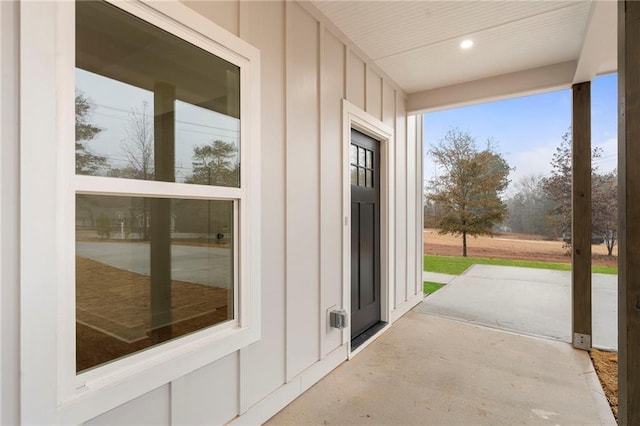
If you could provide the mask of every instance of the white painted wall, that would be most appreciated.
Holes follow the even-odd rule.
[[[327,309],[343,306],[342,259],[342,102],[344,98],[394,129],[395,178],[394,217],[395,236],[389,249],[394,266],[391,294],[392,321],[421,300],[420,254],[420,209],[421,133],[420,120],[407,119],[405,94],[374,65],[310,4],[291,2],[203,2],[193,1],[185,4],[261,50],[262,101],[262,337],[259,341],[91,420],[88,424],[217,424],[232,421],[248,424],[264,421],[347,358],[347,349],[341,332],[328,326]],[[2,92],[2,146],[1,169],[2,236],[1,302],[2,424],[18,423],[18,390],[18,252],[17,169],[17,92],[16,29],[13,3],[0,2],[2,25]]]

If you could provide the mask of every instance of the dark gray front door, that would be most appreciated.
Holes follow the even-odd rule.
[[[379,322],[381,317],[380,305],[380,175],[379,142],[374,139],[355,130],[351,130],[350,163],[351,193],[351,335],[352,339],[357,337]]]

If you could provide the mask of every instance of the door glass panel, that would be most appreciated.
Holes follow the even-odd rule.
[[[363,148],[360,147],[358,148],[359,152],[359,157],[358,162],[359,166],[364,167],[365,167],[366,163],[366,150]]]
[[[76,195],[76,368],[78,372],[97,366],[189,333],[234,319],[234,210],[233,201],[217,201],[86,195]]]
[[[366,167],[371,169],[372,167],[373,169],[373,152],[368,150],[366,152]]]
[[[240,81],[240,68],[224,60],[104,2],[76,1],[76,142],[76,174],[235,187],[239,187]]]
[[[359,173],[358,181],[358,185],[361,186],[366,186],[365,169],[363,168],[358,168],[358,175]]]
[[[356,185],[357,187],[358,181],[357,182],[358,177],[358,170],[357,166],[353,166],[353,164],[350,168],[351,181],[351,185]]]
[[[357,165],[358,161],[358,147],[354,145],[351,145],[350,148],[350,163],[356,165]]]
[[[373,172],[370,170],[366,170],[366,186],[369,187],[373,187],[374,183],[373,182]]]

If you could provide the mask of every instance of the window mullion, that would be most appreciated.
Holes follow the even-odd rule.
[[[95,176],[89,176],[77,175],[75,178],[75,192],[81,194],[108,195],[137,196],[146,197],[169,198],[214,199],[242,199],[244,191],[239,188],[199,185],[177,183],[156,181],[147,181],[132,179],[114,178]]]

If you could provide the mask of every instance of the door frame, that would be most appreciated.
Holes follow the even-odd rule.
[[[380,165],[380,273],[381,321],[391,323],[391,308],[394,302],[394,293],[391,285],[395,270],[392,241],[394,241],[394,211],[391,206],[395,196],[394,167],[394,129],[347,101],[343,99],[343,141],[342,145],[343,183],[342,187],[344,224],[342,249],[343,259],[343,306],[350,316],[351,298],[351,203],[349,151],[351,140],[351,128],[380,141]],[[349,343],[351,338],[351,327],[349,321],[349,326],[343,330],[342,339],[343,344]],[[349,348],[349,359],[375,339],[373,338],[359,346],[353,353]]]

